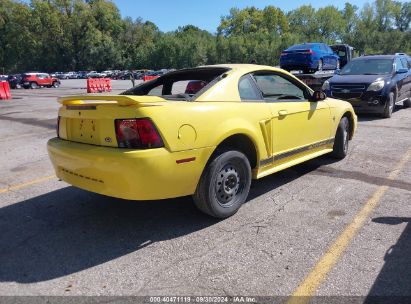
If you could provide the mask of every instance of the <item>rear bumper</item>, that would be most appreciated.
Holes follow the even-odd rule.
[[[319,60],[316,60],[312,58],[310,59],[304,59],[306,60],[301,59],[287,58],[289,59],[283,58],[285,59],[280,59],[280,66],[282,69],[291,70],[312,69],[317,69]]]
[[[288,63],[282,64],[279,66],[283,69],[288,70],[295,70],[312,69],[316,69],[318,66],[318,64],[308,63],[309,62],[305,63],[294,63],[292,64]]]
[[[170,152],[164,148],[145,150],[134,150],[95,146],[67,141],[57,138],[52,138],[47,144],[48,152],[56,173],[57,177],[74,186],[96,193],[119,198],[135,200],[155,200],[190,195],[194,193],[201,174],[215,147],[209,147],[200,149],[176,152]],[[195,160],[178,164],[176,160],[195,158]]]

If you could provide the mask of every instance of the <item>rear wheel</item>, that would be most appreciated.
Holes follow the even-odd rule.
[[[334,141],[332,156],[335,158],[341,159],[345,158],[348,152],[349,135],[350,125],[349,121],[347,117],[343,117],[340,121],[337,130]]]
[[[411,97],[407,99],[405,101],[404,99],[403,106],[404,108],[408,108],[411,107]]]
[[[217,218],[226,218],[236,213],[241,206],[246,200],[248,195],[251,183],[251,169],[250,164],[246,156],[242,153],[238,151],[220,151],[207,165],[201,177],[195,193],[194,192],[193,199],[195,204],[198,209],[207,214]]]
[[[30,88],[33,89],[37,89],[39,87],[37,83],[35,82],[31,82],[30,84]]]
[[[390,92],[384,109],[382,115],[383,118],[390,118],[392,115],[395,105],[395,96],[394,92]]]

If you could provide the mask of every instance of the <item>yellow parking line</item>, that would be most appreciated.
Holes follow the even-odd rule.
[[[31,185],[40,183],[51,179],[57,177],[54,175],[50,175],[52,176],[48,176],[40,178],[27,182],[11,186],[10,186],[6,188],[0,189],[0,194],[3,193],[11,191],[20,189]]]
[[[344,252],[370,215],[377,206],[380,200],[389,187],[384,185],[377,188],[371,198],[367,201],[363,207],[357,214],[352,221],[338,237],[321,258],[301,284],[296,289],[287,303],[290,304],[304,304],[309,303],[311,297],[314,296],[318,288],[336,263],[337,263]],[[411,150],[410,148],[388,177],[389,180],[394,180],[411,157]]]

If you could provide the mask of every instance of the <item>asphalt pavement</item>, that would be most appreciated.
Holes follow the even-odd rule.
[[[411,296],[411,109],[398,108],[391,119],[382,119],[377,116],[360,116],[358,130],[350,144],[348,157],[338,162],[325,156],[253,182],[248,202],[233,217],[223,220],[212,219],[196,210],[190,197],[148,202],[127,201],[103,196],[78,189],[56,179],[46,151],[46,140],[55,136],[56,115],[59,105],[56,101],[57,96],[85,93],[86,80],[63,80],[60,88],[45,88],[34,90],[12,90],[12,101],[0,101],[0,262],[0,295],[147,295],[156,296],[213,295],[288,296],[300,293],[321,296],[387,296]],[[131,87],[131,81],[111,81],[115,94]]]

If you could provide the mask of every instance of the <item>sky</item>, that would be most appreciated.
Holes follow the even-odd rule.
[[[344,8],[344,3],[348,2],[362,8],[364,4],[371,1],[363,0],[341,0],[337,1],[327,0],[306,1],[298,0],[284,0],[280,1],[266,0],[175,0],[113,0],[119,9],[123,17],[129,16],[134,19],[140,17],[145,21],[152,21],[164,32],[176,30],[180,26],[191,24],[215,34],[220,21],[221,17],[229,14],[230,8],[236,7],[241,9],[250,6],[254,6],[261,9],[268,5],[272,5],[278,7],[287,12],[303,5],[311,4],[313,7],[318,8],[329,5],[333,5],[340,9]]]

